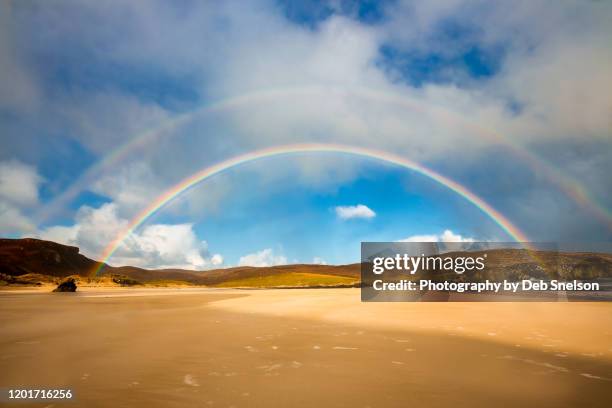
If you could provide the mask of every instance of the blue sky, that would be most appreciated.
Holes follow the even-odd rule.
[[[79,246],[84,254],[96,258],[129,221],[161,193],[199,169],[252,150],[291,143],[336,143],[388,151],[425,165],[462,184],[506,216],[533,240],[575,242],[612,240],[611,210],[612,102],[612,51],[609,46],[611,7],[607,2],[549,2],[407,1],[268,1],[248,2],[110,2],[94,4],[65,1],[33,5],[4,2],[0,9],[0,236],[33,236]],[[241,264],[263,265],[298,262],[344,263],[357,261],[360,240],[400,240],[415,236],[436,239],[508,240],[509,236],[486,215],[457,194],[423,176],[378,161],[339,155],[280,156],[242,166],[210,179],[175,201],[138,229],[117,252],[110,263],[200,269]],[[142,146],[92,175],[86,172],[114,151],[148,130],[154,135]],[[180,125],[162,128],[177,117],[235,97],[240,101],[193,117]],[[579,185],[589,198],[586,204],[566,192]],[[83,173],[88,177],[73,197],[62,201]],[[337,207],[360,208],[355,218],[342,218]]]
[[[282,188],[274,189],[265,195],[258,194],[259,184],[250,178],[248,167],[237,171],[230,177],[237,186],[249,184],[251,188],[238,188],[243,193],[238,200],[233,195],[223,204],[223,210],[211,217],[207,217],[196,226],[199,232],[217,237],[214,248],[228,248],[224,253],[229,257],[239,257],[255,245],[262,245],[266,248],[280,246],[289,260],[303,262],[319,257],[334,263],[351,262],[359,256],[359,242],[403,239],[407,237],[406,231],[420,235],[450,229],[471,237],[477,232],[499,234],[498,227],[477,209],[455,194],[403,169],[395,169],[369,161],[360,168],[366,175],[345,183],[333,189],[324,189],[292,184],[290,176],[282,180]],[[377,214],[373,218],[340,219],[334,210],[338,206],[351,206],[357,203],[365,205]],[[458,221],[460,214],[471,218],[470,222]],[[422,189],[428,193],[424,194],[418,193]]]

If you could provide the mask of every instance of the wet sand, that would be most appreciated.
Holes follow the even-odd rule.
[[[18,403],[6,406],[103,407],[356,406],[477,407],[504,406],[536,407],[612,406],[612,303],[360,303],[358,289],[293,290],[89,289],[75,294],[25,293],[15,291],[0,293],[0,387],[72,388],[76,394],[73,402]]]

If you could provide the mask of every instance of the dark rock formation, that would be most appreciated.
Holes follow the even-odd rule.
[[[68,278],[60,283],[57,288],[52,291],[54,292],[74,292],[77,290],[77,286],[74,278]]]

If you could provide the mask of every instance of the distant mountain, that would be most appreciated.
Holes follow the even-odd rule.
[[[144,283],[163,281],[177,281],[200,285],[225,286],[233,286],[231,282],[236,282],[236,286],[260,286],[258,282],[263,284],[270,283],[270,277],[283,282],[285,286],[351,285],[359,280],[360,270],[359,264],[339,266],[317,265],[288,265],[268,267],[239,267],[202,271],[175,269],[152,270],[128,266],[121,267],[103,266],[100,276],[119,275]],[[59,278],[75,275],[83,277],[91,277],[91,273],[98,266],[97,262],[79,253],[79,248],[37,239],[27,238],[23,239],[0,239],[0,274],[15,277],[31,274],[45,275]]]
[[[229,287],[304,287],[355,286],[360,282],[360,264],[334,266],[297,264],[268,267],[237,267],[204,271],[173,269],[152,270],[128,266],[121,267],[103,266],[99,277],[112,277],[117,284],[180,282],[198,285]],[[612,255],[605,253],[561,253],[550,251],[531,252],[523,249],[494,249],[469,252],[451,252],[442,254],[443,257],[487,256],[487,273],[483,274],[477,271],[467,272],[463,275],[443,273],[445,278],[477,281],[485,279],[502,280],[534,279],[586,279],[612,277]],[[99,263],[79,253],[79,248],[48,241],[28,239],[0,239],[0,281],[7,283],[31,283],[46,277],[61,278],[76,275],[86,278],[92,278],[91,274]]]
[[[523,249],[491,249],[478,251],[445,253],[441,256],[462,257],[486,257],[486,272],[471,271],[464,274],[464,279],[477,281],[488,279],[499,281],[506,279],[511,280],[532,279],[555,279],[562,280],[608,278],[612,277],[612,254],[604,253],[574,252],[540,251],[530,251]]]

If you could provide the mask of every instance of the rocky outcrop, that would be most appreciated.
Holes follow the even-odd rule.
[[[54,292],[74,292],[78,289],[77,288],[76,282],[74,278],[68,278],[60,283],[57,288],[52,291]]]
[[[24,239],[0,239],[0,273],[13,276],[18,276],[34,273],[57,277],[64,277],[74,275],[87,276],[95,267],[97,263],[79,253],[79,248],[60,244],[54,242],[35,239],[26,238]]]

